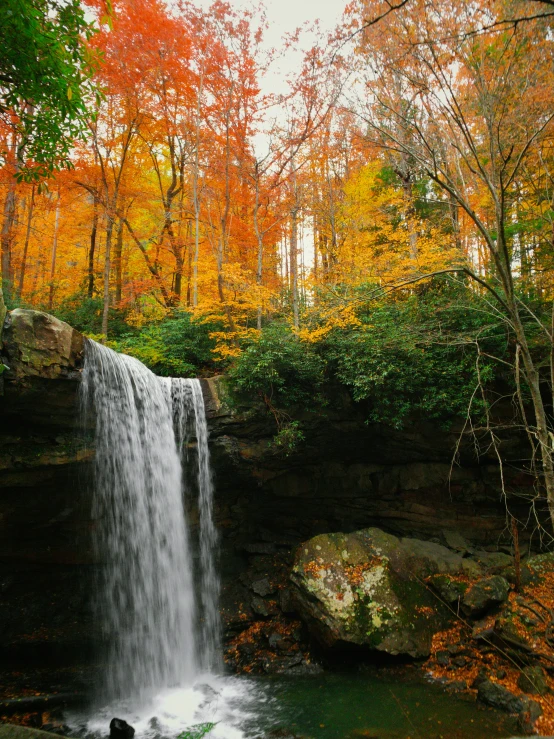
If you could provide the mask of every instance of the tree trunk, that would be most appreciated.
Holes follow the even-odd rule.
[[[25,240],[21,266],[20,270],[19,283],[17,293],[17,298],[20,302],[23,290],[29,244],[31,232],[35,194],[35,184],[32,188],[28,214]]]
[[[260,231],[258,218],[259,214],[259,175],[258,164],[256,161],[255,182],[255,195],[254,218],[254,226],[258,249],[257,250],[257,260],[256,283],[260,291],[258,296],[257,319],[257,329],[261,331],[262,325],[262,315],[263,307],[261,297],[261,290],[263,275],[263,236]]]
[[[114,219],[111,213],[107,213],[106,241],[105,258],[103,289],[103,303],[102,326],[101,331],[106,341],[108,333],[109,307],[109,294],[111,263],[111,246],[114,222]]]
[[[48,309],[52,310],[53,306],[55,283],[55,276],[57,253],[58,237],[58,233],[60,214],[60,190],[58,190],[58,195],[56,207],[54,233],[52,247],[51,258],[50,281],[49,292]]]
[[[99,216],[98,209],[98,199],[94,196],[92,225],[90,237],[90,245],[88,259],[87,284],[87,295],[89,299],[93,299],[94,289],[94,269],[96,245],[97,233]]]
[[[118,307],[122,298],[122,262],[123,240],[123,229],[124,223],[122,217],[119,220],[117,231],[113,262],[115,274],[115,306]]]
[[[4,204],[3,222],[0,240],[1,242],[2,286],[5,300],[8,304],[11,302],[13,277],[12,264],[12,245],[16,208],[16,180],[12,177],[10,180],[7,193]]]
[[[299,307],[298,284],[298,212],[296,206],[291,212],[291,226],[290,249],[290,261],[291,283],[293,318],[293,323],[295,328],[299,328]]]

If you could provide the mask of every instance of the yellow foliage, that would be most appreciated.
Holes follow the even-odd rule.
[[[381,285],[398,282],[415,275],[429,273],[460,263],[464,258],[444,230],[418,218],[413,203],[408,200],[402,188],[386,181],[382,161],[374,160],[355,173],[345,185],[345,199],[340,212],[340,225],[344,238],[338,262],[338,278],[344,283],[357,284],[370,281]]]

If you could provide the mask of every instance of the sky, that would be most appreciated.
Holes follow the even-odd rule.
[[[296,29],[306,23],[311,24],[316,20],[320,20],[320,28],[325,35],[334,29],[341,17],[346,5],[346,0],[265,0],[266,15],[269,26],[265,36],[265,42],[268,48],[274,47],[278,50],[284,35],[293,33]],[[278,69],[264,82],[272,92],[285,92],[286,88],[284,80],[288,74],[293,72],[298,68],[301,58],[301,49],[312,47],[314,37],[307,33],[302,33],[297,54],[289,52],[279,61]],[[238,10],[251,7],[258,4],[249,0],[229,0],[230,5]],[[199,7],[208,8],[213,0],[193,0]]]

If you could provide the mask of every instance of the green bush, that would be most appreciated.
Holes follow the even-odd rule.
[[[492,357],[504,358],[508,350],[508,338],[504,327],[494,314],[487,311],[484,303],[464,290],[443,291],[439,288],[421,296],[413,296],[406,300],[397,302],[388,301],[368,306],[360,315],[362,325],[351,331],[334,331],[329,334],[322,349],[328,359],[334,376],[349,388],[355,401],[367,401],[369,408],[369,420],[400,427],[411,413],[420,413],[429,418],[445,421],[467,413],[469,403],[473,396],[472,411],[477,413],[484,408],[481,393],[474,394],[479,378],[484,386],[491,386],[492,381],[500,372],[501,364]]]
[[[102,326],[103,302],[101,298],[89,298],[77,293],[64,300],[60,306],[52,310],[51,313],[77,330],[87,335],[101,335]],[[126,311],[113,308],[109,308],[109,338],[116,338],[130,331],[130,327],[126,322]]]
[[[216,367],[212,352],[216,343],[210,336],[211,332],[222,329],[220,325],[213,323],[206,323],[193,319],[189,313],[180,311],[158,323],[147,325],[138,332],[125,334],[113,345],[116,350],[134,356],[157,374],[164,376],[194,377],[206,371],[213,371]]]
[[[310,406],[318,396],[324,377],[325,361],[310,345],[300,341],[286,324],[273,323],[263,329],[259,337],[247,345],[230,370],[229,377],[232,388],[239,393],[263,398],[266,402],[285,408],[298,405]]]

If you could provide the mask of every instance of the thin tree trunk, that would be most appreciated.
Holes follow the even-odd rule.
[[[10,180],[7,193],[4,204],[3,221],[1,235],[1,254],[2,276],[2,286],[5,301],[9,304],[11,302],[13,278],[12,265],[12,245],[16,208],[16,180],[12,177]]]
[[[98,199],[94,195],[92,225],[90,237],[90,245],[88,259],[87,288],[87,295],[89,299],[93,299],[94,289],[95,257],[99,215],[98,208]]]
[[[108,332],[109,306],[109,292],[111,265],[111,246],[114,222],[112,214],[108,212],[107,217],[106,238],[105,259],[103,289],[103,303],[102,326],[101,331],[106,341]]]
[[[290,258],[291,286],[292,295],[293,323],[295,328],[299,328],[298,274],[298,212],[295,206],[291,212]]]
[[[199,180],[199,158],[200,136],[200,116],[202,100],[204,76],[202,71],[198,95],[195,128],[195,154],[193,178],[193,201],[195,220],[195,244],[193,264],[192,287],[192,303],[193,307],[197,307],[198,303],[198,273],[199,251],[199,226],[200,214],[198,184]]]
[[[257,313],[257,329],[261,331],[262,325],[262,316],[263,308],[261,296],[261,290],[263,275],[263,236],[260,231],[258,218],[259,212],[259,169],[257,161],[255,167],[255,195],[254,218],[254,228],[258,246],[257,255],[257,260],[256,283],[259,289]]]
[[[120,304],[122,297],[122,263],[123,241],[123,229],[124,223],[121,217],[118,224],[113,261],[115,274],[115,302],[116,308]]]
[[[54,232],[51,255],[50,281],[49,292],[48,309],[52,311],[54,297],[56,261],[57,257],[58,233],[60,214],[60,196],[61,198],[60,190],[58,190],[58,195],[56,207]]]
[[[21,300],[23,290],[29,244],[30,240],[31,231],[35,197],[35,184],[32,188],[28,214],[25,240],[21,266],[20,270],[19,283],[17,293],[17,297],[18,301]]]

